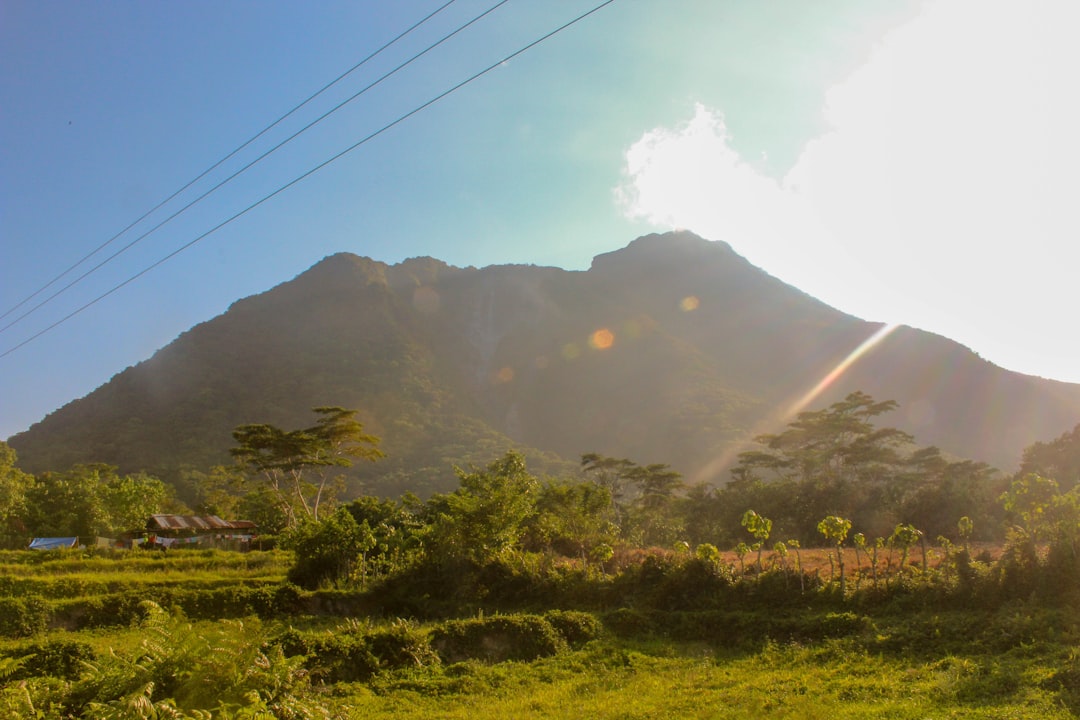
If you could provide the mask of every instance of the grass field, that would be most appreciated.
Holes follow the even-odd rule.
[[[54,554],[0,553],[0,596],[6,632],[0,639],[0,717],[56,718],[468,718],[830,718],[1070,718],[1080,711],[1080,611],[1068,604],[1053,607],[1017,599],[989,608],[929,607],[916,596],[870,607],[849,601],[829,608],[808,600],[805,607],[676,611],[622,607],[591,610],[568,619],[534,613],[476,614],[463,623],[445,619],[401,623],[392,618],[348,618],[310,612],[329,606],[283,585],[289,554],[196,551],[171,553]],[[809,552],[804,559],[826,574],[828,563]],[[154,598],[164,612],[139,603]]]

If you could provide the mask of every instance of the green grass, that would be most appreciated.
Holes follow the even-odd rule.
[[[455,718],[477,720],[492,718],[607,718],[623,720],[662,718],[743,718],[760,717],[834,720],[838,718],[979,718],[1038,719],[1074,717],[1055,691],[1040,687],[1054,672],[1050,664],[1035,659],[982,657],[915,661],[868,652],[851,640],[832,640],[806,647],[769,644],[756,653],[732,657],[702,645],[633,645],[598,643],[585,650],[531,663],[505,663],[494,667],[470,663],[386,676],[366,686],[338,687],[337,706],[344,716],[359,718]]]
[[[312,717],[492,720],[508,718],[589,718],[631,720],[658,718],[887,718],[921,720],[944,718],[1050,719],[1075,717],[1080,711],[1080,611],[1022,601],[984,609],[921,609],[907,601],[879,606],[726,610],[674,613],[634,611],[606,614],[611,624],[598,640],[533,661],[437,663],[380,672],[362,682],[342,682],[295,686],[301,700],[328,710]],[[57,605],[87,600],[83,593],[136,593],[173,585],[178,592],[200,592],[281,583],[289,561],[288,553],[234,553],[195,551],[168,554],[130,553],[113,557],[0,553],[0,596],[19,597],[29,591]],[[263,648],[287,631],[329,638],[388,630],[394,619],[295,616],[270,619],[178,621],[171,631],[177,647],[190,649],[185,662],[200,658],[200,642],[241,650]],[[51,629],[26,638],[0,638],[0,657],[38,648],[78,642],[119,673],[140,663],[148,635],[144,628],[125,624],[74,631]],[[415,625],[422,637],[434,637],[441,622]],[[5,692],[18,690],[0,676],[0,717]],[[73,675],[66,680],[50,679],[56,692],[77,681]],[[252,668],[236,667],[237,678]]]

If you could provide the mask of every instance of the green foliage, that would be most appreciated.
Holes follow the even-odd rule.
[[[365,681],[380,672],[428,666],[439,662],[439,658],[429,645],[427,633],[411,623],[399,620],[384,627],[374,628],[355,621],[347,622],[327,632],[315,633],[304,633],[291,629],[276,639],[287,656],[303,656],[305,667],[320,681],[326,683]]]
[[[320,521],[308,520],[291,529],[283,539],[286,548],[293,550],[296,560],[287,577],[289,581],[308,589],[313,589],[323,586],[336,586],[348,582],[361,560],[361,556],[375,547],[376,539],[366,520],[360,525],[346,508],[340,508],[330,516]]]
[[[1055,480],[1032,473],[1015,478],[1000,498],[1002,505],[1017,525],[1033,542],[1037,542],[1049,534],[1052,522],[1050,511],[1054,497],[1058,494],[1059,486]]]
[[[765,480],[785,486],[788,495],[797,497],[798,501],[785,508],[785,529],[807,541],[812,536],[816,521],[826,515],[841,512],[848,515],[861,514],[864,508],[880,505],[882,488],[903,468],[903,457],[899,450],[912,443],[913,437],[893,428],[876,429],[873,419],[896,408],[896,401],[878,402],[865,393],[855,392],[826,409],[802,412],[779,434],[762,435],[756,439],[763,449],[742,453],[732,475],[746,484]]]
[[[850,520],[836,515],[830,515],[818,522],[818,531],[835,547],[837,564],[839,568],[841,595],[846,591],[846,577],[842,547],[851,528],[852,524]]]
[[[96,654],[88,643],[72,640],[54,639],[21,647],[13,657],[19,658],[20,662],[14,673],[9,676],[7,680],[20,680],[37,676],[51,676],[67,680],[77,679],[83,668],[83,663],[95,660]]]
[[[0,636],[13,637],[25,637],[34,635],[45,630],[51,618],[51,609],[48,603],[37,595],[26,595],[19,597],[0,597]]]
[[[1064,491],[1068,491],[1080,484],[1080,424],[1077,424],[1073,429],[1048,442],[1035,442],[1024,450],[1019,475],[1024,476],[1032,474],[1055,479]]]
[[[503,458],[488,465],[485,469],[457,470],[460,486],[454,493],[435,496],[428,504],[431,529],[429,552],[451,559],[467,559],[483,562],[513,548],[525,533],[525,522],[534,511],[538,487],[536,479],[527,472],[523,456],[516,452],[508,452]]]
[[[307,428],[289,431],[267,424],[251,424],[238,426],[232,433],[238,445],[230,451],[234,458],[253,475],[263,479],[291,527],[303,520],[319,520],[320,508],[332,490],[329,467],[350,467],[354,459],[376,460],[384,455],[378,448],[379,438],[366,434],[355,416],[358,411],[335,407],[318,407],[313,410],[319,417],[315,425]]]
[[[444,662],[453,663],[469,660],[481,660],[487,662],[502,662],[512,660],[527,661],[556,654],[566,648],[566,641],[544,617],[533,615],[508,615],[445,622],[434,629],[431,634],[431,644]]]
[[[761,556],[765,541],[767,541],[770,535],[772,527],[772,521],[760,515],[753,510],[747,510],[744,514],[741,520],[741,525],[754,537],[756,541],[750,549],[757,551],[757,568],[759,573],[763,571]],[[743,559],[740,554],[740,561]]]
[[[286,659],[279,648],[265,645],[259,625],[224,622],[208,629],[196,629],[178,617],[171,616],[152,603],[143,603],[139,630],[142,640],[135,652],[94,653],[83,643],[52,642],[32,647],[21,662],[20,672],[60,674],[72,680],[62,684],[50,684],[35,676],[19,685],[16,693],[11,685],[0,689],[0,709],[20,707],[23,717],[59,718],[64,717],[95,718],[326,717],[327,711],[311,700],[301,659]]]
[[[6,442],[0,441],[0,536],[15,533],[24,534],[26,530],[27,496],[35,479],[30,475],[22,471],[16,466],[17,456],[15,452]]]
[[[101,464],[75,466],[65,473],[45,473],[38,477],[26,493],[27,523],[31,531],[37,536],[76,536],[87,538],[98,536],[113,537],[124,532],[144,529],[149,516],[162,511],[171,501],[171,491],[163,482],[145,474],[119,475],[115,467]]]
[[[617,540],[618,528],[614,522],[615,514],[610,490],[605,486],[591,482],[549,481],[540,486],[533,516],[529,518],[523,544],[527,549],[553,551],[569,557],[577,557],[588,560],[590,551],[601,545],[609,545]]]
[[[550,610],[542,616],[572,648],[577,648],[601,636],[603,629],[603,624],[593,613],[569,610]]]

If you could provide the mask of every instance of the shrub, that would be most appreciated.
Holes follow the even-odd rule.
[[[370,633],[367,638],[372,654],[377,658],[379,670],[426,666],[438,663],[439,658],[430,645],[426,634],[409,622],[402,620],[397,620],[388,628]]]
[[[624,638],[643,636],[655,632],[656,628],[650,613],[641,610],[628,608],[620,608],[603,615],[602,619],[603,625],[617,636]]]
[[[306,633],[290,628],[279,635],[274,641],[288,657],[306,655],[305,666],[318,679],[327,683],[368,680],[380,671],[437,664],[439,659],[422,631],[406,621],[397,620],[388,628],[370,631],[352,621],[328,633]]]
[[[488,662],[501,662],[511,660],[531,660],[555,654],[567,646],[565,642],[549,621],[537,615],[510,615],[475,619],[449,621],[435,628],[431,634],[431,645],[444,662],[458,662],[470,659],[482,660]]]
[[[24,597],[0,597],[0,635],[11,637],[27,637],[43,631],[48,627],[52,617],[52,610],[48,602],[36,595],[28,595]]]
[[[569,645],[576,648],[599,637],[603,629],[603,623],[592,614],[579,611],[553,610],[544,614],[544,619],[548,621]]]

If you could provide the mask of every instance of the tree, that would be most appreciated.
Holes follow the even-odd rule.
[[[295,560],[287,575],[289,581],[308,589],[315,589],[324,585],[337,586],[349,580],[361,559],[362,555],[373,548],[375,544],[374,535],[366,522],[359,525],[345,507],[339,509],[321,521],[311,520],[303,522],[287,532],[284,538],[284,547],[295,551]]]
[[[911,548],[923,538],[923,533],[910,524],[901,524],[896,526],[891,536],[889,537],[888,542],[891,547],[897,547],[901,549],[900,571],[902,572],[906,567],[908,554]]]
[[[361,528],[369,527],[375,542],[373,546],[361,554],[361,569],[364,576],[389,574],[400,570],[417,559],[422,549],[422,523],[410,507],[419,503],[415,496],[408,496],[402,501],[398,502],[366,496],[357,499],[344,506]]]
[[[91,537],[98,536],[110,536],[127,531],[144,528],[149,516],[160,512],[171,502],[171,491],[159,480],[143,473],[121,476],[115,467],[103,464],[74,465],[65,473],[45,473],[38,477],[27,494],[29,523],[34,533],[40,535]]]
[[[1000,500],[1004,508],[1011,516],[1026,537],[1034,544],[1046,538],[1053,524],[1050,510],[1058,493],[1059,487],[1055,479],[1043,477],[1035,473],[1029,473],[1013,480],[1009,488],[1001,495]]]
[[[931,536],[943,535],[952,536],[957,518],[964,515],[978,519],[980,525],[988,530],[1000,524],[1000,510],[996,503],[997,496],[1001,491],[998,471],[984,463],[966,460],[953,462],[946,460],[937,447],[927,447],[912,453],[905,463],[905,468],[893,478],[889,492],[890,500],[896,509],[892,519],[904,523],[914,523]]]
[[[254,476],[262,477],[275,497],[291,528],[301,518],[318,521],[321,506],[326,498],[331,477],[330,468],[350,467],[355,459],[374,461],[384,455],[378,448],[379,438],[364,433],[362,424],[354,418],[358,411],[335,407],[317,407],[312,410],[320,416],[315,425],[304,429],[287,431],[268,424],[239,425],[232,434],[238,445],[229,452]]]
[[[112,475],[101,490],[108,523],[104,534],[111,535],[145,527],[147,519],[152,515],[161,512],[169,505],[172,499],[172,490],[157,478],[141,473],[122,476]]]
[[[24,534],[26,531],[27,495],[34,482],[33,476],[20,470],[16,465],[17,459],[16,452],[5,442],[0,441],[0,534],[17,533]]]
[[[629,516],[629,507],[637,495],[632,478],[632,472],[638,465],[627,459],[619,459],[602,456],[596,453],[588,453],[581,456],[581,468],[584,475],[598,485],[605,488],[609,492],[616,517],[616,523],[621,527],[625,527]]]
[[[638,496],[633,506],[630,520],[633,534],[642,545],[667,545],[674,541],[681,532],[683,526],[682,521],[675,512],[676,492],[683,487],[682,476],[665,464],[652,464],[645,466],[635,466],[628,475],[636,485],[638,490]]]
[[[228,519],[253,519],[243,513],[240,508],[245,492],[246,477],[241,468],[235,465],[225,466],[219,465],[211,468],[209,472],[188,469],[182,472],[183,481],[192,491],[194,509],[201,514],[213,515]]]
[[[607,487],[591,482],[550,481],[540,487],[537,497],[535,513],[528,523],[528,536],[534,545],[560,552],[564,555],[580,557],[583,561],[587,561],[589,551],[601,544],[614,543],[619,528],[613,523],[614,512],[610,493]]]
[[[902,470],[904,459],[900,449],[914,442],[909,434],[894,428],[876,428],[873,422],[875,418],[896,408],[896,401],[876,401],[865,393],[855,392],[825,409],[801,412],[781,433],[760,435],[755,439],[762,448],[742,453],[732,473],[734,479],[749,487],[756,481],[778,483],[788,488],[790,515],[781,525],[806,540],[812,537],[818,517],[839,513],[849,516],[879,513],[889,479]],[[765,507],[766,511],[774,517],[778,515],[773,508]]]
[[[451,558],[468,559],[483,563],[516,546],[524,533],[526,519],[532,515],[535,507],[538,483],[527,471],[523,455],[511,450],[484,469],[474,469],[468,472],[456,467],[460,486],[454,493],[435,495],[428,503],[433,541],[430,550]]]
[[[1037,442],[1026,448],[1023,453],[1019,475],[1024,476],[1032,473],[1055,479],[1065,492],[1080,484],[1080,423],[1071,430],[1048,442]]]
[[[756,541],[750,548],[757,551],[757,565],[759,574],[763,571],[761,557],[763,547],[770,535],[772,527],[772,521],[760,515],[753,510],[747,510],[743,515],[741,523],[744,528],[754,537]]]
[[[818,524],[818,530],[835,548],[840,577],[840,583],[841,595],[845,595],[846,587],[845,572],[843,550],[843,544],[852,525],[851,520],[835,515],[831,515],[821,520]]]

